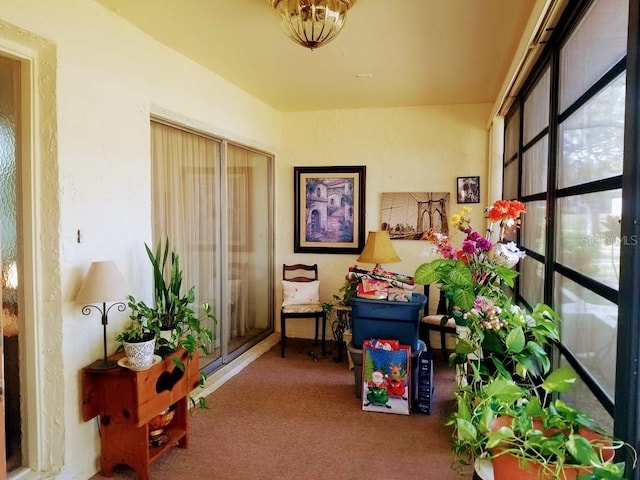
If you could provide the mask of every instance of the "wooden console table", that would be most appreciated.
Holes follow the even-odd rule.
[[[135,470],[140,480],[150,480],[150,463],[172,446],[187,448],[189,392],[198,385],[199,379],[198,359],[195,353],[191,361],[187,361],[187,352],[182,349],[165,357],[145,371],[134,371],[121,367],[105,370],[93,370],[88,367],[83,368],[81,372],[82,406],[83,421],[88,421],[98,415],[101,444],[101,475],[112,476],[114,467],[119,464],[126,464]],[[162,411],[175,404],[175,413],[172,422],[164,429],[169,438],[166,443],[158,447],[150,446],[148,423]],[[187,369],[183,372],[174,365],[173,358],[180,358]],[[109,358],[116,360],[122,358],[123,354],[116,354]]]

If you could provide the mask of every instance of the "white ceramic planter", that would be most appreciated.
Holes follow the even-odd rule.
[[[129,367],[139,369],[146,368],[152,365],[154,357],[155,345],[155,337],[150,340],[141,342],[129,343],[124,341],[124,348],[127,361]]]
[[[155,349],[157,353],[164,354],[175,351],[180,346],[181,340],[177,335],[177,330],[174,328],[168,330],[160,329],[160,332],[156,339],[156,345]]]

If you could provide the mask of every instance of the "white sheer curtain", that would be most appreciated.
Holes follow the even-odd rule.
[[[271,156],[160,122],[151,121],[153,242],[168,240],[179,255],[184,275],[184,287],[196,286],[196,307],[207,301],[216,307],[217,324],[209,325],[215,334],[213,347],[208,359],[223,358],[268,332],[272,327],[272,284],[270,280],[272,259],[272,199]]]
[[[229,144],[227,150],[227,180],[228,241],[229,246],[228,263],[228,274],[231,297],[229,304],[230,338],[246,335],[247,331],[254,327],[254,315],[249,315],[249,300],[250,296],[249,287],[248,266],[250,259],[249,255],[253,250],[251,220],[252,208],[250,203],[251,197],[253,174],[253,169],[251,165],[251,152],[241,147]]]
[[[151,122],[151,143],[153,194],[153,237],[155,242],[168,240],[179,256],[184,275],[184,288],[196,287],[196,309],[206,302],[214,306],[218,304],[216,296],[216,251],[217,197],[217,173],[220,163],[220,143],[216,141],[156,122]],[[213,330],[218,330],[214,338],[219,339],[220,322],[216,325],[208,325]],[[215,340],[214,344],[219,345],[219,340]]]

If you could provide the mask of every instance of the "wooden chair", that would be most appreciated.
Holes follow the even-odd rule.
[[[319,285],[317,264],[311,265],[297,264],[289,265],[283,264],[283,302],[281,310],[281,357],[285,358],[286,334],[286,319],[315,318],[315,345],[318,341],[319,331],[319,321],[322,320],[322,356],[326,356],[326,326],[327,316],[319,301]]]
[[[446,347],[446,334],[456,334],[456,328],[455,320],[450,317],[443,326],[441,323],[443,317],[447,312],[446,302],[444,292],[440,290],[440,294],[435,314],[430,314],[429,303],[429,298],[431,286],[425,284],[424,291],[427,298],[425,309],[426,314],[421,320],[419,330],[419,338],[424,341],[430,351],[431,349],[429,331],[436,331],[440,333],[442,355],[446,362],[448,357]],[[433,289],[437,288],[434,285]]]

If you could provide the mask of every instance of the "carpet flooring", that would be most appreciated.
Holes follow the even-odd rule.
[[[454,370],[437,359],[435,366],[435,396],[431,415],[414,413],[403,415],[362,411],[361,400],[355,396],[354,372],[348,369],[347,360],[336,364],[329,355],[316,361],[312,355],[313,345],[305,341],[288,340],[286,358],[280,358],[280,345],[274,347],[206,398],[211,409],[197,411],[190,417],[189,448],[172,448],[151,465],[152,480],[185,479],[250,480],[280,479],[285,480],[405,480],[424,479],[453,480],[465,478],[451,469],[450,429],[443,424],[445,418],[453,409]],[[128,467],[118,467],[112,479],[125,480],[138,478]],[[107,480],[98,473],[91,480]]]

